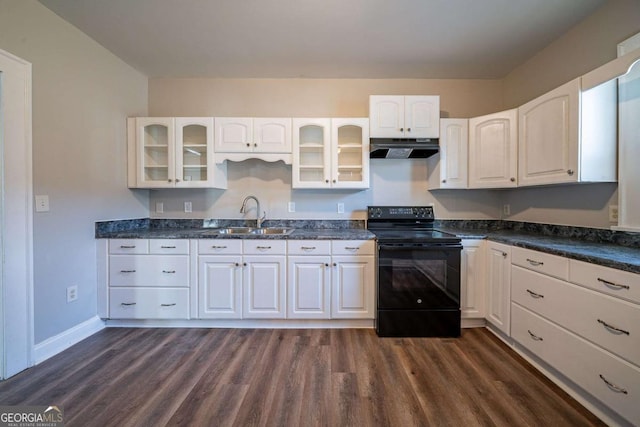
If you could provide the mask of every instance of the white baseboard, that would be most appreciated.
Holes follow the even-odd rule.
[[[96,316],[88,320],[69,329],[34,346],[34,354],[35,364],[38,364],[54,356],[88,337],[105,328],[105,321]]]

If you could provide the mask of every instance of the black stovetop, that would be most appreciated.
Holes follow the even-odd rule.
[[[442,232],[433,228],[434,218],[433,206],[370,206],[368,209],[368,216],[367,229],[375,234],[379,241],[383,243],[458,243],[462,240],[453,234]]]

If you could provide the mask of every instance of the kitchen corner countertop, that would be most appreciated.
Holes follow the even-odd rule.
[[[536,233],[512,230],[486,230],[437,227],[442,231],[454,234],[463,239],[488,239],[496,242],[552,254],[635,273],[640,273],[640,248],[620,245],[611,243],[591,241],[578,237],[552,236]]]

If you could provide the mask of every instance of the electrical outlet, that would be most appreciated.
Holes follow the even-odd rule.
[[[294,213],[296,210],[295,202],[288,202],[288,212],[290,213]]]
[[[35,211],[38,212],[47,212],[50,210],[49,205],[49,199],[48,195],[36,195],[35,198]]]
[[[67,303],[69,303],[77,300],[78,296],[78,288],[75,284],[71,286],[67,287],[66,292],[67,299]]]
[[[338,203],[337,206],[337,213],[342,214],[344,214],[344,203]]]
[[[618,214],[619,216],[618,209],[618,205],[610,205],[609,208],[609,222],[616,223],[618,222]]]
[[[511,213],[510,208],[510,204],[504,204],[503,207],[503,215],[505,216],[509,216]]]
[[[184,212],[187,213],[191,213],[192,211],[192,202],[188,201],[184,202]]]
[[[156,202],[155,207],[156,214],[157,213],[164,213],[164,211],[163,202]]]

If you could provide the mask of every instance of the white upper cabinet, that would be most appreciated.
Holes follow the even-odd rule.
[[[216,162],[221,162],[225,160],[240,161],[252,158],[256,158],[268,161],[275,161],[280,160],[290,164],[292,147],[291,118],[243,118],[215,117],[215,142]]]
[[[616,142],[617,120],[616,109],[617,99],[615,82],[601,85],[585,91],[581,91],[581,79],[577,78],[529,102],[518,109],[519,123],[519,157],[518,161],[519,185],[523,186],[577,182],[616,182]]]
[[[427,159],[429,185],[429,189],[464,189],[468,187],[468,137],[469,119],[440,119],[440,125],[441,135],[439,143],[440,147],[439,152]]]
[[[216,165],[213,160],[213,118],[180,118],[164,117],[160,118],[142,117],[128,119],[129,159],[129,188],[227,188],[226,165]]]
[[[504,188],[517,186],[517,108],[506,111],[469,119],[469,188]]]
[[[370,134],[372,138],[439,138],[440,101],[438,96],[402,96],[372,95],[370,99]]]
[[[347,188],[356,189],[369,187],[369,130],[368,118],[345,118],[335,119],[321,118],[317,119],[297,118],[293,120],[293,145],[292,188]]]

